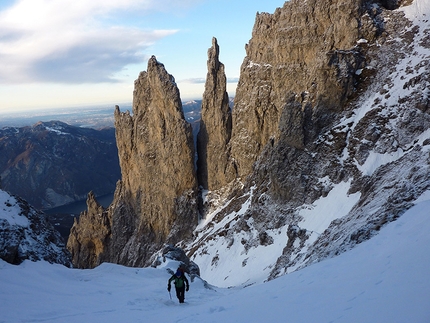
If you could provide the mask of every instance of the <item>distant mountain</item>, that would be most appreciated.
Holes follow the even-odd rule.
[[[109,127],[113,127],[114,123],[113,114],[114,109],[112,106],[108,107],[102,106],[89,106],[87,107],[69,108],[47,109],[48,110],[39,109],[28,111],[16,111],[12,113],[3,113],[0,117],[0,128],[7,127],[19,127],[30,126],[40,121],[45,122],[53,120],[59,120],[72,126],[89,128],[100,129]],[[123,106],[128,108],[128,105]]]
[[[53,263],[57,263],[69,266],[71,265],[71,258],[58,231],[55,230],[48,220],[45,214],[35,209],[24,200],[16,196],[13,196],[0,189],[0,258],[12,264],[19,264],[27,259],[33,261],[44,260]]]
[[[113,193],[116,181],[120,179],[120,170],[114,128],[107,128],[99,130],[71,126],[58,120],[48,122],[39,122],[31,126],[19,127],[7,127],[0,130],[0,172],[2,188],[25,199],[38,209],[47,209],[85,199],[89,191],[93,191],[97,196]]]

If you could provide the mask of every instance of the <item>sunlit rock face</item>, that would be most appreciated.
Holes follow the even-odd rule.
[[[166,243],[175,243],[190,236],[193,229],[197,222],[197,183],[194,162],[195,153],[191,126],[185,121],[178,89],[172,75],[168,74],[163,65],[153,57],[149,60],[147,71],[141,73],[135,83],[132,115],[128,112],[122,113],[117,106],[115,113],[116,136],[122,176],[122,180],[118,183],[113,202],[109,208],[107,218],[111,220],[110,231],[105,240],[106,247],[92,250],[97,254],[95,263],[81,263],[79,267],[92,267],[104,261],[109,261],[132,266],[141,266],[147,263],[151,255]],[[78,236],[75,241],[81,241]],[[84,256],[80,259],[89,258]]]
[[[236,178],[236,171],[234,163],[231,159],[228,144],[230,140],[232,128],[231,111],[229,104],[229,99],[226,89],[226,77],[223,64],[219,61],[219,48],[216,37],[212,41],[212,46],[208,51],[208,59],[207,63],[208,71],[205,86],[205,91],[203,95],[200,129],[197,140],[198,164],[198,177],[199,183],[204,189],[215,190],[221,188]]]
[[[272,14],[262,13],[257,15],[251,40],[247,46],[232,113],[232,134],[229,147],[243,187],[234,186],[237,192],[224,196],[220,192],[209,192],[206,197],[207,223],[198,228],[193,242],[186,247],[187,254],[202,268],[202,275],[209,276],[222,287],[272,279],[326,258],[337,255],[372,237],[387,223],[396,219],[429,189],[429,162],[430,95],[428,90],[430,61],[427,19],[418,1],[407,8],[411,1],[302,1],[290,0]],[[251,279],[249,272],[260,272]],[[405,17],[402,9],[412,11]]]

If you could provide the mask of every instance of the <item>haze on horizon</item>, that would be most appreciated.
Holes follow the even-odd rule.
[[[211,45],[212,37],[216,37],[220,46],[220,60],[225,63],[229,95],[234,96],[242,61],[245,56],[245,45],[251,37],[256,12],[273,12],[284,4],[284,0],[253,1],[239,0],[232,2],[225,0],[188,0],[179,2],[168,0],[89,0],[5,0],[0,3],[0,100],[0,114],[19,110],[23,110],[103,105],[112,105],[131,102],[134,84],[140,72],[146,69],[147,61],[153,54],[176,79],[183,100],[198,99],[202,97],[207,69],[207,50]]]

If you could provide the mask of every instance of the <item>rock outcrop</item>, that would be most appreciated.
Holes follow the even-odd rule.
[[[67,266],[71,266],[71,258],[69,253],[65,247],[64,242],[59,234],[48,220],[45,214],[32,207],[29,203],[17,196],[13,196],[0,189],[0,259],[13,264],[19,264],[25,260],[38,261],[42,260]]]
[[[208,59],[207,63],[208,69],[202,103],[200,128],[197,139],[197,146],[198,158],[197,162],[199,183],[204,189],[215,190],[221,188],[236,178],[236,172],[234,164],[231,160],[228,146],[231,136],[232,127],[231,110],[229,103],[229,99],[226,89],[226,78],[223,64],[219,60],[219,48],[216,37],[212,41],[212,46],[208,51]]]
[[[87,194],[92,190],[98,196],[112,193],[120,176],[120,171],[117,148],[115,142],[115,131],[113,127],[99,130],[71,126],[65,123],[57,121],[39,122],[31,126],[17,128],[11,127],[0,129],[0,175],[4,189],[23,198],[36,208],[47,209],[74,202],[84,200]]]
[[[83,212],[78,219],[75,218],[73,227],[71,228],[69,238],[67,242],[67,248],[70,252],[72,256],[72,261],[76,268],[92,268],[100,264],[102,259],[105,259],[107,252],[106,250],[109,244],[109,240],[111,236],[111,218],[107,210],[104,209],[97,201],[92,191],[90,192],[87,199],[87,210]]]
[[[153,56],[148,62],[147,71],[141,73],[136,81],[133,99],[133,116],[128,111],[122,114],[117,106],[115,112],[115,124],[122,178],[118,183],[113,201],[108,211],[110,231],[107,245],[103,248],[92,248],[100,253],[92,257],[96,262],[87,262],[88,255],[79,256],[80,261],[75,265],[81,267],[92,267],[104,261],[108,261],[133,266],[142,266],[149,263],[150,257],[166,243],[175,243],[190,236],[198,218],[197,195],[197,183],[194,162],[195,153],[191,125],[185,121],[178,88],[173,77],[165,70],[164,66]],[[69,250],[78,250],[80,244],[84,243],[85,237],[78,235],[69,240]],[[71,232],[79,232],[80,223],[76,223]],[[83,214],[84,218],[91,215]]]

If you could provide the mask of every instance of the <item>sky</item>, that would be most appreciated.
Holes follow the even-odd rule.
[[[284,4],[284,0],[251,1],[247,0],[186,0],[180,1],[164,0],[1,0],[0,5],[0,113],[31,109],[86,106],[102,104],[112,105],[131,102],[134,83],[141,71],[146,70],[148,58],[154,55],[175,78],[181,93],[182,100],[197,99],[202,97],[207,69],[207,51],[212,43],[212,37],[216,37],[220,48],[220,61],[225,64],[229,95],[234,96],[241,64],[245,56],[245,45],[250,40],[256,12],[273,12]]]

